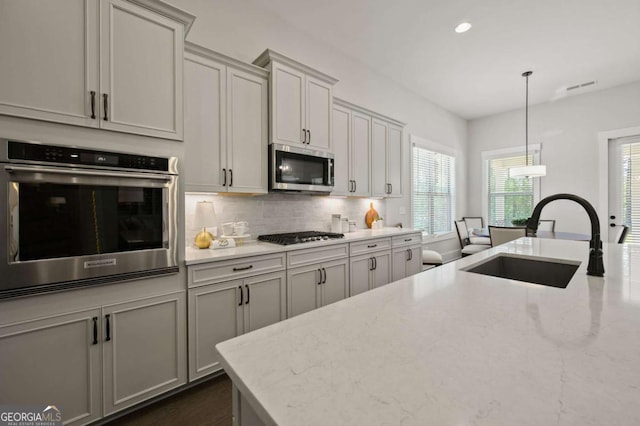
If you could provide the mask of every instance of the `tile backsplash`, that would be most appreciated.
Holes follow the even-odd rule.
[[[296,194],[276,193],[254,196],[238,196],[197,193],[186,193],[185,198],[185,234],[187,244],[191,244],[199,230],[193,227],[195,208],[197,201],[211,201],[214,206],[217,218],[218,234],[221,235],[221,224],[225,222],[245,221],[249,223],[250,239],[256,239],[258,235],[266,234],[314,230],[321,231],[330,231],[331,215],[336,213],[355,221],[358,229],[367,228],[364,219],[371,201],[381,217],[385,217],[385,200],[371,199],[350,199]],[[386,227],[396,225],[387,223]]]

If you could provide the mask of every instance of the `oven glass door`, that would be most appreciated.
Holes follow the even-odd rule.
[[[330,159],[301,154],[292,152],[276,150],[276,167],[275,174],[277,183],[305,185],[333,186],[330,170]]]
[[[136,187],[90,184],[69,184],[42,182],[23,182],[18,184],[18,248],[15,261],[23,261],[124,252],[136,250],[163,248],[163,188]]]

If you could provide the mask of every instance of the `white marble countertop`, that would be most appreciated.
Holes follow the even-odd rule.
[[[345,238],[288,245],[285,246],[253,240],[241,243],[234,248],[214,249],[198,249],[194,246],[190,246],[186,247],[185,258],[186,265],[190,265],[258,255],[276,253],[315,247],[352,242],[379,237],[390,237],[420,232],[416,230],[407,228],[383,228],[378,230],[358,230],[354,232],[344,233]]]
[[[218,344],[216,348],[226,372],[257,413],[267,424],[290,425],[380,425],[384,424],[455,425],[640,424],[640,246],[604,244],[605,278],[586,276],[588,242],[523,238],[264,328]],[[566,289],[495,278],[459,270],[500,252],[508,252],[582,262]]]

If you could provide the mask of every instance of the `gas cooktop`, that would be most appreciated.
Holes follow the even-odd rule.
[[[301,232],[263,235],[258,236],[258,240],[282,245],[286,245],[309,242],[344,238],[344,234],[340,233],[323,232],[315,231],[305,231]]]

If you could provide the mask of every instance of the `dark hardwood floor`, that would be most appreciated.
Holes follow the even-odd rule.
[[[108,425],[127,426],[176,425],[202,425],[231,426],[232,420],[231,383],[227,375],[221,375],[177,394],[140,409],[127,415],[113,420],[107,423]]]

